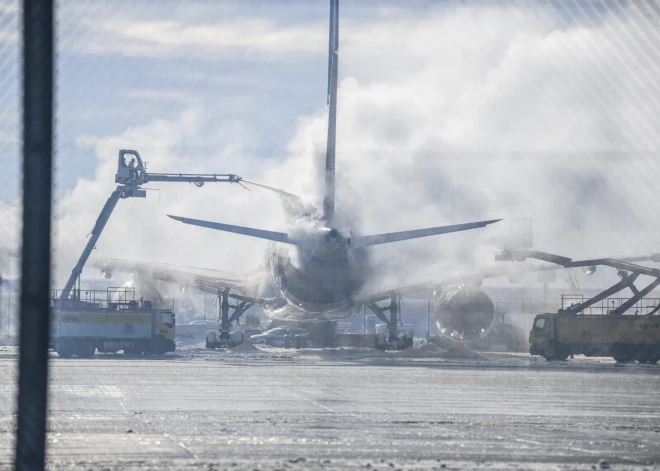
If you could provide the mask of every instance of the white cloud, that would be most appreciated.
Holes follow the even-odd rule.
[[[146,200],[121,200],[98,244],[98,253],[107,256],[140,260],[161,260],[192,265],[231,268],[240,271],[255,267],[258,261],[251,253],[252,241],[236,241],[243,249],[234,254],[213,231],[199,231],[167,219],[166,214],[200,215],[239,224],[266,225],[279,225],[277,216],[281,211],[276,201],[264,199],[264,193],[249,192],[237,185],[219,184],[207,184],[202,189],[189,184],[162,184],[148,184],[149,189],[161,189],[160,194],[149,190]],[[217,149],[211,154],[181,153],[183,142],[196,139],[204,113],[199,109],[189,109],[174,119],[158,120],[146,125],[129,129],[118,136],[104,138],[82,137],[78,142],[79,148],[92,148],[99,159],[99,166],[92,180],[81,179],[73,189],[57,202],[56,213],[57,281],[62,284],[80,252],[101,208],[115,186],[113,182],[117,164],[118,150],[122,148],[137,149],[152,172],[193,173],[223,173],[236,172],[254,178],[260,178],[261,174],[248,168],[256,163],[243,158],[241,151],[234,144]],[[234,129],[238,132],[242,125],[234,122]],[[241,206],[246,210],[240,214],[234,210]]]
[[[82,53],[101,54],[116,54],[128,56],[163,58],[190,57],[211,61],[221,59],[238,57],[262,60],[280,60],[285,56],[295,59],[295,54],[316,54],[324,52],[327,48],[327,33],[322,23],[316,23],[299,26],[283,26],[270,19],[235,19],[205,24],[187,24],[182,21],[138,20],[127,18],[109,18],[94,16],[83,20],[89,41],[72,40],[67,43],[71,51]]]
[[[523,7],[445,8],[417,21],[393,18],[366,27],[342,43],[337,162],[338,173],[338,208],[351,216],[366,233],[399,230],[489,218],[534,217],[536,247],[576,257],[660,251],[653,236],[660,228],[655,196],[659,174],[660,73],[653,62],[639,60],[640,40],[657,34],[632,19],[600,25],[568,24],[545,10]],[[138,147],[153,171],[231,172],[319,200],[316,192],[325,148],[326,119],[321,105],[317,113],[300,118],[285,161],[262,160],[245,157],[240,146],[228,145],[229,133],[249,135],[249,124],[237,122],[209,140],[198,133],[212,110],[199,108],[124,131],[123,135],[88,141],[100,160],[94,180],[83,180],[58,203],[58,270],[60,284],[73,263],[98,212],[111,190],[118,148]],[[256,262],[263,244],[247,238],[186,226],[167,219],[164,214],[175,214],[275,230],[285,229],[284,215],[275,197],[267,192],[225,185],[190,186],[161,184],[160,200],[151,192],[146,201],[122,201],[99,245],[99,253],[112,257],[169,262],[243,271]],[[290,36],[277,34],[272,23],[256,23],[241,41],[227,32],[219,36],[205,26],[189,28],[169,22],[123,25],[124,33],[165,54],[180,54],[203,43],[219,50],[245,47],[264,52],[298,47],[325,50],[323,26],[310,38],[311,45],[296,46]],[[427,277],[426,263],[446,257],[476,234],[447,236],[380,247],[375,253],[410,262],[394,266]],[[182,147],[202,141],[216,151],[203,157],[181,152]],[[256,39],[258,28],[266,28],[268,41]]]

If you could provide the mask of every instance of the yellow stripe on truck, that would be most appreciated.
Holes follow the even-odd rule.
[[[113,324],[151,324],[151,314],[136,315],[126,314],[106,314],[108,313],[90,314],[56,313],[54,316],[54,322],[71,323],[90,323]]]
[[[175,332],[160,321],[156,321],[156,328],[158,333],[163,335],[165,338],[173,340],[175,337]]]

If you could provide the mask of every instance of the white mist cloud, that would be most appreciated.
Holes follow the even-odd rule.
[[[340,89],[337,160],[339,209],[351,213],[365,232],[381,232],[483,219],[533,217],[536,248],[582,257],[659,251],[653,236],[660,224],[655,209],[653,180],[659,177],[660,117],[660,69],[644,58],[658,53],[646,45],[655,32],[632,11],[622,20],[612,12],[596,16],[597,21],[569,24],[563,17],[528,3],[518,7],[462,8],[446,10],[420,20],[390,21],[364,31],[363,40],[340,44],[340,69],[345,75]],[[422,265],[409,260],[434,261],[453,256],[463,240],[474,241],[475,233],[445,236],[381,247],[376,250],[405,261],[399,268],[419,271]],[[318,120],[301,125],[291,147],[314,161],[313,152],[323,151],[324,126]],[[459,258],[465,258],[471,250],[461,248]]]
[[[658,52],[647,44],[657,33],[641,20],[637,9],[594,14],[595,21],[572,22],[569,16],[525,3],[514,5],[472,8],[460,6],[433,10],[425,18],[391,17],[352,31],[340,45],[340,83],[337,161],[338,174],[337,207],[366,234],[496,218],[533,217],[536,248],[576,257],[660,251],[654,235],[660,227],[655,195],[658,178],[660,99]],[[324,109],[300,118],[285,161],[249,158],[238,145],[227,145],[227,131],[201,135],[209,110],[198,107],[127,130],[119,136],[83,139],[100,161],[94,179],[81,181],[57,203],[57,272],[59,285],[73,265],[100,208],[112,189],[118,149],[136,147],[154,171],[193,172],[230,172],[319,201],[320,176],[325,152],[326,124]],[[264,190],[246,191],[237,186],[160,184],[160,195],[151,191],[145,201],[121,201],[98,246],[98,254],[120,258],[177,263],[244,272],[258,262],[264,243],[253,239],[182,225],[164,216],[173,214],[274,230],[286,230],[286,220],[276,196]],[[405,277],[442,276],[426,267],[446,259],[470,260],[478,235],[477,231],[378,247],[374,251]],[[192,143],[216,150],[201,156],[185,151]],[[230,129],[250,133],[244,123],[234,123]],[[195,39],[204,36],[198,31],[182,36]]]
[[[256,261],[249,247],[232,255],[232,251],[217,233],[186,226],[167,218],[166,214],[197,216],[239,224],[255,223],[254,216],[261,215],[267,225],[273,221],[270,213],[281,211],[275,201],[268,207],[268,201],[264,202],[262,193],[249,192],[237,185],[221,184],[208,184],[201,188],[186,183],[166,184],[147,184],[149,190],[145,199],[129,199],[120,201],[97,246],[99,255],[136,260],[165,261],[182,264],[232,269],[252,268]],[[119,149],[137,149],[151,171],[166,173],[238,173],[250,176],[249,164],[236,146],[228,145],[212,154],[197,155],[195,151],[182,153],[182,147],[187,140],[195,140],[204,115],[202,109],[188,109],[172,120],[157,120],[147,125],[129,129],[118,136],[97,139],[89,137],[80,140],[79,145],[92,149],[99,159],[99,166],[93,180],[80,180],[75,188],[58,201],[56,216],[57,280],[62,282],[73,265],[101,208],[113,189]],[[241,215],[235,211],[238,207],[245,208]]]

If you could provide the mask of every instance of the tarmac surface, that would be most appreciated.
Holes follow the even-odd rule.
[[[251,351],[252,346],[232,352],[187,348],[159,358],[100,354],[89,360],[52,358],[48,469],[115,470],[269,470],[408,469],[660,469],[660,365],[617,365],[610,359],[577,358],[566,362],[550,362],[524,354],[486,353],[479,358],[463,359],[411,352],[386,353],[351,350],[319,350],[295,351],[272,348]],[[14,346],[0,348],[0,469],[10,469],[12,459],[17,351]]]

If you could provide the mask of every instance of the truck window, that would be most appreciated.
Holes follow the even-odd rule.
[[[538,320],[537,318],[534,324],[534,329],[537,330],[543,330],[545,327],[547,323],[547,318],[539,318]]]
[[[162,312],[161,315],[161,322],[166,325],[172,325],[173,323],[173,314],[170,312]]]

